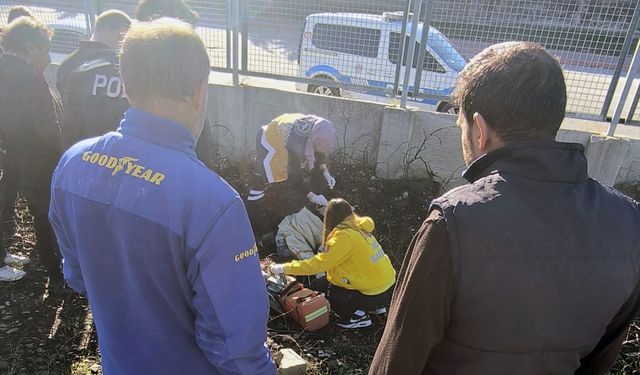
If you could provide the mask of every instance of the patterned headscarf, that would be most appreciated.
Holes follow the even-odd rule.
[[[321,117],[313,115],[304,116],[304,120],[312,124],[311,132],[306,144],[305,151],[306,166],[307,170],[312,170],[315,166],[315,152],[326,154],[334,148],[335,144],[335,127],[331,122]]]

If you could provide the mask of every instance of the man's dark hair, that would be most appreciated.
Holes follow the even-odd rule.
[[[565,115],[566,99],[566,88],[562,69],[557,60],[538,44],[527,42],[511,42],[490,46],[475,56],[460,74],[452,99],[460,108],[467,121],[471,123],[475,113],[480,113],[504,143],[532,139],[554,139]]]
[[[184,0],[140,0],[137,6],[135,14],[136,19],[140,21],[150,21],[159,18],[166,17],[179,19],[193,25],[195,25],[199,20],[198,14],[187,5]]]
[[[15,6],[10,9],[8,14],[7,23],[11,23],[14,20],[20,17],[24,16],[32,18],[35,18],[31,12],[26,7],[20,6]]]
[[[20,54],[27,53],[29,46],[35,46],[42,47],[50,43],[50,39],[52,35],[52,31],[45,25],[39,21],[30,17],[23,16],[14,20],[3,29],[0,41],[5,51]]]
[[[97,32],[124,30],[128,29],[131,25],[131,20],[128,15],[121,11],[117,10],[107,10],[99,15],[96,19],[94,29]]]

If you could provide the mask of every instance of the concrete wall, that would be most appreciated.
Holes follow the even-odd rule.
[[[337,126],[337,156],[342,161],[375,167],[380,178],[420,177],[431,176],[441,183],[444,190],[464,183],[461,174],[464,169],[459,130],[452,115],[414,110],[404,110],[376,103],[319,96],[305,93],[276,90],[262,87],[217,85],[211,84],[209,88],[209,115],[217,142],[218,153],[223,157],[238,160],[254,155],[258,128],[280,114],[287,112],[313,113],[328,118]],[[623,182],[640,182],[640,127],[619,126],[616,132],[617,138],[607,138],[599,134],[606,134],[607,124],[584,120],[566,119],[558,135],[558,141],[579,143],[585,146],[590,176],[610,186]],[[44,74],[51,87],[55,87],[55,74],[57,66],[51,65]]]
[[[459,130],[452,115],[387,107],[380,104],[257,87],[234,87],[219,85],[210,85],[209,116],[218,140],[218,153],[236,160],[255,153],[255,143],[258,128],[281,113],[290,112],[312,113],[328,118],[336,124],[338,150],[337,157],[347,162],[365,164],[375,168],[381,178],[422,177],[430,175],[440,182],[446,189],[465,183],[460,176],[464,169]],[[584,126],[585,122],[567,119],[558,135],[559,141],[581,143],[586,147],[590,175],[608,185],[622,182],[640,181],[640,128],[625,127],[622,132],[635,138],[609,138],[600,136],[593,132],[606,131],[605,127]]]

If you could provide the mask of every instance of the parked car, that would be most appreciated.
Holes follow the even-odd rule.
[[[342,96],[389,103],[394,99],[388,93],[370,88],[393,89],[395,75],[400,56],[403,12],[392,12],[379,15],[352,13],[323,13],[307,16],[299,47],[299,60],[300,76],[360,86],[356,88],[338,88],[320,83],[297,83],[296,88],[301,91],[332,96]],[[435,28],[429,27],[422,68],[419,92],[426,95],[448,96],[452,91],[458,75],[465,66],[466,61],[447,38]],[[415,98],[411,95],[417,65],[423,26],[421,22],[417,29],[417,35],[410,77],[408,100],[418,107],[453,113],[455,109],[445,100],[430,98]],[[400,91],[405,71],[411,23],[406,30],[404,60],[400,69]]]

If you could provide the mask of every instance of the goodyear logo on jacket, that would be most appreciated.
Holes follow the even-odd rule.
[[[82,156],[82,161],[92,164],[96,164],[112,171],[111,175],[115,176],[122,173],[144,180],[157,185],[160,185],[165,178],[164,174],[145,167],[136,163],[139,159],[128,157],[122,157],[118,158],[111,156],[88,151],[85,151]]]

